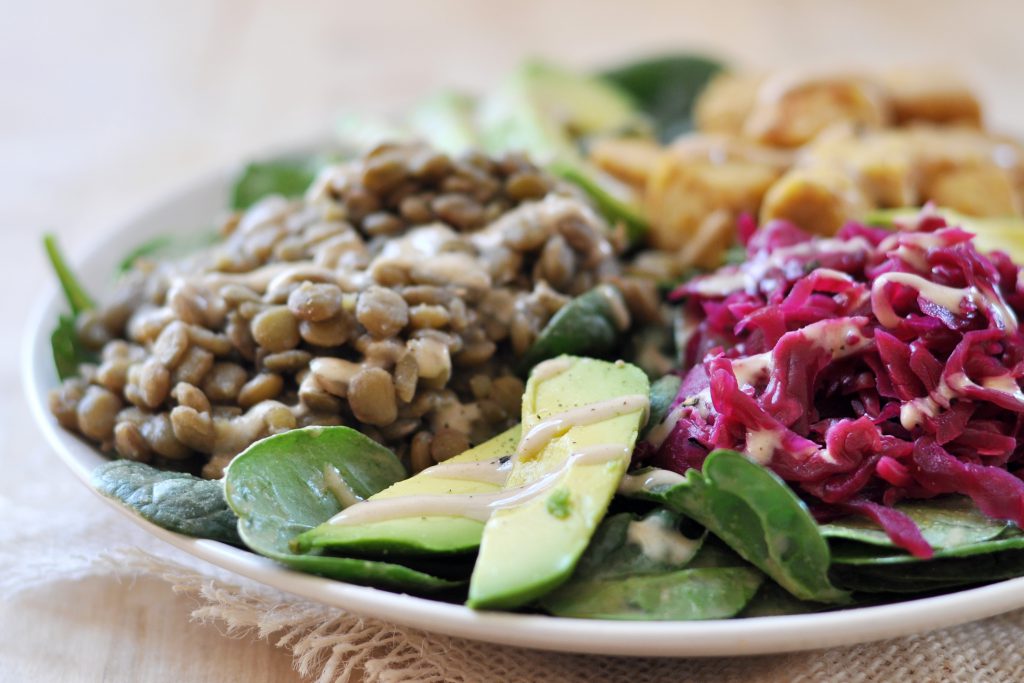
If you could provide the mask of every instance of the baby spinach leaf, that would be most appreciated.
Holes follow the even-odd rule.
[[[676,530],[681,516],[663,507],[650,512],[641,522],[629,513],[620,513],[606,518],[598,528],[581,558],[571,580],[613,579],[629,576],[664,573],[682,568],[692,561],[702,546],[703,538],[689,539]],[[651,552],[645,552],[640,542],[642,534],[636,532],[637,525],[653,525],[655,534],[661,530],[673,536],[675,548],[663,547],[660,555],[652,556]]]
[[[44,236],[44,246],[50,262],[59,280],[72,314],[60,314],[57,326],[51,335],[51,350],[59,379],[64,380],[76,375],[81,364],[95,361],[95,354],[85,349],[78,336],[76,328],[77,315],[94,307],[94,302],[74,275],[65,260],[54,235],[48,234]]]
[[[851,590],[872,593],[919,593],[990,582],[1021,576],[1024,572],[1024,549],[1011,549],[1000,552],[993,552],[966,557],[951,557],[887,565],[833,565],[831,575],[837,584]]]
[[[51,349],[58,376],[61,380],[65,380],[78,374],[78,369],[81,364],[96,361],[96,354],[86,350],[78,339],[74,317],[63,313],[58,320],[58,324],[51,336]]]
[[[235,210],[245,210],[264,197],[275,194],[287,197],[300,197],[314,180],[319,169],[325,163],[321,156],[310,156],[302,158],[279,159],[248,164],[234,184],[231,195],[231,208]]]
[[[831,608],[825,604],[801,600],[797,598],[773,581],[764,582],[756,594],[738,616],[744,618],[804,614],[825,611]]]
[[[979,511],[972,501],[964,496],[948,496],[940,498],[900,503],[894,507],[908,516],[916,523],[926,541],[937,550],[969,545],[993,539],[999,536],[1011,526],[1007,521],[993,519]],[[821,534],[830,539],[842,539],[877,546],[896,547],[883,530],[871,520],[857,516],[851,516],[821,526]]]
[[[121,501],[149,521],[165,529],[193,537],[216,540],[236,545],[242,544],[236,529],[237,518],[226,503],[222,482],[202,479],[186,473],[162,471],[145,464],[128,460],[115,460],[94,468],[91,478],[92,485],[103,494]]]
[[[945,558],[969,557],[1011,550],[1024,549],[1024,536],[1010,536],[938,549],[931,559],[923,560],[901,551],[884,549],[872,545],[857,543],[836,543],[832,549],[832,560],[834,564],[855,565],[903,565],[925,563]]]
[[[631,620],[699,620],[728,618],[736,615],[756,593],[764,576],[752,568],[735,567],[731,568],[697,568],[659,574],[635,576],[617,579],[595,579],[569,583],[542,599],[542,606],[554,615],[565,617]]]
[[[437,577],[397,564],[324,555],[318,549],[302,555],[292,552],[289,542],[299,534],[317,526],[339,512],[343,506],[331,489],[327,477],[332,468],[348,488],[354,499],[365,499],[406,477],[405,469],[396,456],[380,444],[348,427],[309,427],[275,435],[254,443],[229,464],[225,480],[227,502],[239,517],[238,530],[240,537],[250,549],[295,569],[346,581],[399,590],[430,592],[458,586],[458,582]]]
[[[713,76],[723,69],[723,64],[709,57],[687,54],[676,54],[642,60],[606,71],[600,75],[631,95],[641,108],[654,122],[660,139],[666,143],[693,128],[693,108],[700,93]]]
[[[778,476],[734,451],[718,450],[707,456],[702,471],[690,470],[684,482],[668,487],[663,486],[634,495],[659,503],[693,518],[744,558],[759,568],[799,599],[842,604],[850,599],[848,594],[832,585],[827,577],[830,560],[829,547],[803,502]]]
[[[537,338],[520,361],[520,370],[524,373],[540,362],[563,354],[601,357],[617,347],[622,332],[617,323],[617,310],[625,310],[621,293],[613,285],[603,284],[575,298],[561,308],[541,331]]]
[[[650,620],[726,618],[735,615],[755,593],[763,576],[730,551],[712,546],[702,546],[703,538],[689,539],[681,535],[676,528],[682,516],[660,507],[640,520],[628,513],[613,515],[602,522],[569,581],[541,599],[541,605],[553,615],[571,617]]]
[[[219,239],[219,235],[214,231],[209,231],[187,236],[169,235],[158,236],[139,245],[126,254],[118,265],[117,274],[122,275],[130,271],[139,259],[148,258],[170,258],[179,257],[213,244]]]
[[[44,237],[44,246],[50,262],[58,278],[72,313],[77,316],[80,312],[94,308],[94,302],[74,275],[67,263],[57,243],[55,236],[47,233]]]
[[[649,417],[643,433],[658,425],[666,418],[677,395],[682,381],[678,375],[667,375],[652,383],[650,393]]]

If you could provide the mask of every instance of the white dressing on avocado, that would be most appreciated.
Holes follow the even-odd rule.
[[[458,480],[475,481],[500,485],[504,485],[512,469],[513,463],[512,457],[509,455],[484,461],[450,462],[438,464],[421,471],[418,476],[425,476]]]
[[[677,565],[683,565],[692,559],[701,545],[700,540],[687,538],[672,526],[670,521],[661,515],[653,514],[640,521],[631,521],[627,528],[627,542],[640,547],[642,554],[652,561]]]
[[[559,356],[542,362],[536,365],[531,371],[531,376],[538,382],[542,382],[561,374],[569,369],[574,365],[576,361],[573,357],[567,356]]]
[[[644,394],[633,394],[605,400],[577,407],[553,415],[539,422],[524,435],[517,450],[516,458],[520,460],[529,460],[535,458],[546,447],[548,443],[573,427],[594,424],[640,410],[646,411],[649,407],[649,397]]]
[[[582,465],[599,465],[631,457],[631,448],[622,444],[600,444],[584,448],[572,454],[559,468],[527,485],[488,493],[438,495],[434,494],[413,495],[367,500],[343,510],[327,522],[333,525],[359,525],[411,517],[462,517],[484,522],[497,510],[520,505],[545,494],[557,486],[571,467]],[[500,463],[501,459],[489,462]]]

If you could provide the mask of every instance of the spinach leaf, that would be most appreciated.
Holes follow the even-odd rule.
[[[980,512],[971,500],[964,496],[947,496],[930,500],[906,502],[897,505],[896,509],[910,517],[917,525],[926,541],[937,550],[954,548],[978,543],[996,538],[1012,526],[1006,521],[993,519]],[[867,544],[892,548],[896,547],[882,529],[869,519],[857,516],[851,516],[821,526],[821,534],[830,539],[842,539]]]
[[[76,278],[67,264],[54,235],[46,234],[43,239],[45,249],[52,267],[57,275],[72,313],[77,316],[80,312],[94,308],[94,302]]]
[[[78,374],[78,369],[81,364],[95,362],[97,358],[96,354],[85,349],[78,339],[74,317],[63,313],[58,320],[58,324],[51,336],[51,350],[59,379],[65,380]]]
[[[554,615],[565,617],[631,620],[698,620],[728,618],[736,615],[756,593],[763,576],[751,567],[682,569],[674,572],[609,580],[598,579],[569,583],[543,599],[542,605]]]
[[[953,546],[937,550],[931,559],[923,560],[915,557],[906,552],[884,549],[865,544],[855,543],[844,543],[834,544],[832,548],[832,560],[834,564],[855,565],[906,565],[932,562],[939,559],[966,557],[996,553],[1009,550],[1024,549],[1024,536],[1016,535],[972,543]]]
[[[833,566],[831,576],[836,583],[848,589],[868,593],[919,593],[990,582],[1024,575],[1024,550],[1015,549],[964,557],[951,557],[888,565],[851,566],[838,564]]]
[[[629,513],[613,515],[602,522],[569,581],[541,599],[541,605],[554,615],[569,617],[650,620],[680,619],[685,620],[725,618],[735,615],[754,594],[763,578],[760,573],[729,552],[705,552],[701,546],[703,538],[686,540],[683,536],[671,547],[660,545],[656,538],[652,540],[654,553],[642,547],[643,533],[635,533],[645,525],[654,525],[644,531],[667,532],[673,535],[681,516],[664,508],[653,511],[639,522]]]
[[[571,580],[612,579],[638,575],[658,574],[682,568],[690,563],[701,549],[704,538],[688,539],[676,530],[681,516],[663,507],[649,513],[643,520],[639,521],[632,514],[622,513],[610,516],[602,522],[581,558]],[[631,528],[636,529],[636,525],[654,525],[656,531],[663,529],[676,537],[677,543],[674,552],[666,548],[662,555],[653,557],[638,543],[639,535],[630,533]]]
[[[693,108],[697,98],[710,79],[723,69],[723,64],[711,58],[697,55],[681,54],[663,56],[644,60],[606,71],[601,75],[628,93],[653,120],[660,139],[666,143],[693,128]]]
[[[734,451],[718,450],[708,455],[701,472],[690,469],[684,482],[670,486],[659,486],[633,495],[667,506],[690,517],[701,524],[745,559],[758,567],[796,597],[819,602],[842,603],[849,601],[849,595],[832,585],[828,577],[830,558],[829,547],[805,505],[787,485],[773,473]]]
[[[216,540],[236,545],[242,544],[236,529],[237,518],[226,503],[223,484],[219,481],[201,479],[187,473],[162,471],[145,464],[128,460],[115,460],[94,468],[91,478],[92,485],[103,494],[121,501],[149,521],[165,529],[193,537]]]
[[[650,391],[649,417],[642,436],[648,432],[654,427],[662,423],[668,415],[672,404],[678,393],[683,379],[676,375],[667,375],[652,383]]]
[[[235,210],[245,210],[264,197],[275,194],[291,197],[301,196],[314,180],[319,169],[324,163],[324,159],[318,155],[304,158],[279,159],[248,164],[233,186],[231,197],[231,208]]]
[[[797,598],[773,581],[765,581],[756,594],[749,602],[738,616],[744,618],[814,613],[828,610],[830,607],[821,603],[801,600]]]
[[[603,284],[573,299],[559,310],[549,321],[520,361],[519,370],[524,373],[540,362],[563,354],[601,357],[616,348],[622,333],[617,320],[617,311],[626,310],[622,295],[617,288],[608,284]]]
[[[618,182],[610,177],[606,177],[595,168],[586,168],[578,162],[568,162],[564,160],[555,160],[546,166],[550,172],[580,187],[590,198],[604,217],[612,224],[622,223],[625,228],[627,238],[631,243],[640,241],[647,232],[649,224],[641,206],[615,192]]]
[[[245,544],[256,552],[298,570],[351,582],[393,589],[429,592],[458,586],[458,582],[436,577],[398,564],[323,555],[318,549],[304,554],[293,553],[290,543],[297,535],[326,521],[342,509],[338,497],[365,499],[406,477],[405,469],[395,455],[373,440],[348,427],[308,427],[278,434],[256,442],[234,459],[227,469],[225,488],[228,503],[239,517],[238,532]],[[349,489],[342,497],[333,493],[327,479],[332,470]]]
[[[60,314],[57,326],[51,335],[51,348],[55,366],[59,379],[64,380],[76,375],[81,364],[95,361],[96,355],[86,349],[79,339],[76,328],[76,321],[79,314],[94,307],[94,302],[74,275],[65,260],[54,235],[48,234],[44,236],[44,247],[51,265],[58,277],[67,302],[71,310],[71,314]]]
[[[183,256],[193,251],[212,245],[220,238],[215,230],[185,237],[165,235],[156,237],[136,247],[126,254],[119,264],[117,270],[117,275],[123,275],[131,270],[139,259],[148,258],[170,258]]]

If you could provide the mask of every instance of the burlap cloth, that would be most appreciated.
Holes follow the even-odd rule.
[[[1024,611],[927,634],[866,645],[787,655],[712,659],[642,659],[554,654],[492,645],[431,634],[359,616],[287,595],[231,574],[189,556],[149,536],[84,489],[47,448],[38,432],[19,421],[17,438],[10,439],[11,418],[29,419],[15,401],[3,400],[10,407],[0,439],[6,446],[0,454],[0,603],[14,605],[18,594],[58,581],[71,581],[94,575],[157,576],[198,602],[192,618],[221,623],[228,634],[249,630],[292,653],[296,669],[308,679],[323,682],[364,680],[373,682],[584,681],[588,683],[668,681],[688,682],[779,681],[893,682],[912,681],[1024,681],[1024,659],[1018,650],[1024,639]]]

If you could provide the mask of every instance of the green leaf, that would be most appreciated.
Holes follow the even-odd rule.
[[[219,235],[214,231],[187,236],[169,235],[159,236],[141,244],[128,252],[118,265],[117,274],[123,275],[133,269],[138,259],[167,258],[180,257],[213,244],[219,239]]]
[[[701,472],[690,470],[684,482],[671,486],[662,486],[633,495],[659,503],[693,518],[744,558],[762,570],[797,598],[821,602],[842,603],[849,601],[849,595],[832,585],[828,577],[830,558],[829,547],[803,502],[778,476],[734,451],[718,450],[708,455]]]
[[[231,195],[231,208],[235,210],[245,210],[264,197],[276,194],[291,198],[301,196],[313,181],[319,169],[324,163],[324,159],[318,155],[304,158],[280,159],[262,162],[249,163],[234,184]]]
[[[81,312],[94,308],[94,302],[76,278],[67,264],[54,235],[46,234],[43,239],[45,249],[52,267],[57,275],[72,313],[77,316]]]
[[[991,582],[1024,575],[1024,550],[1011,549],[1000,552],[991,552],[965,557],[951,557],[904,563],[876,565],[834,565],[831,574],[836,583],[848,589],[868,593],[920,593]]]
[[[640,204],[635,201],[630,188],[620,187],[618,181],[603,174],[596,169],[585,166],[582,162],[571,162],[563,160],[555,160],[546,167],[550,172],[580,187],[590,198],[604,217],[613,224],[620,222],[625,226],[627,237],[631,243],[640,241],[649,229],[649,223]]]
[[[821,603],[801,600],[795,597],[773,581],[765,581],[755,595],[738,616],[742,618],[746,618],[814,613],[828,610],[830,607]]]
[[[165,529],[193,537],[216,540],[236,545],[241,544],[236,528],[237,518],[226,503],[223,486],[220,481],[201,479],[186,473],[162,471],[142,463],[126,460],[115,460],[94,468],[91,478],[92,485],[103,494],[120,501],[135,510],[147,520]]]
[[[633,514],[621,513],[607,517],[598,528],[581,558],[573,575],[572,581],[597,579],[604,580],[632,576],[665,573],[686,567],[694,558],[703,545],[703,537],[694,539],[687,538],[677,530],[680,515],[661,507],[653,511],[639,522]],[[638,542],[636,533],[631,537],[630,530],[641,524],[656,525],[675,537],[678,549],[688,552],[651,557]]]
[[[651,384],[650,396],[649,417],[641,438],[654,427],[662,423],[668,415],[672,404],[675,400],[682,382],[681,378],[676,375],[667,375]]]
[[[682,54],[657,57],[636,62],[604,72],[601,76],[626,91],[654,121],[659,137],[664,142],[668,142],[693,128],[693,109],[697,98],[710,79],[724,68],[721,62],[704,56]]]
[[[690,539],[680,534],[677,528],[681,516],[661,507],[640,520],[628,513],[613,515],[602,522],[569,581],[541,599],[540,604],[554,615],[569,617],[648,620],[728,618],[735,615],[755,593],[764,576],[730,551],[712,545],[702,546],[704,538]]]
[[[615,310],[626,310],[620,291],[612,285],[603,284],[573,299],[559,310],[549,321],[520,361],[520,369],[524,372],[543,361],[563,354],[600,357],[609,353],[617,347],[623,331],[618,327]]]
[[[97,358],[96,354],[86,351],[78,339],[74,317],[67,315],[61,315],[58,320],[58,324],[51,336],[51,349],[58,376],[62,381],[78,374],[80,364],[95,362]]]
[[[296,569],[346,581],[400,590],[430,592],[458,586],[458,582],[440,578],[397,564],[324,555],[317,550],[302,555],[292,552],[289,542],[299,534],[315,527],[340,512],[343,506],[331,489],[327,474],[332,467],[355,499],[365,499],[406,477],[405,469],[395,455],[373,440],[348,427],[309,427],[272,436],[255,443],[234,459],[228,468],[225,481],[227,501],[239,518],[238,531],[245,544],[254,551]]]
[[[449,154],[458,155],[478,147],[480,142],[474,121],[476,102],[472,96],[452,91],[442,91],[432,95],[421,101],[412,109],[409,118],[410,126],[417,135],[434,147]]]
[[[569,583],[543,599],[543,607],[556,616],[566,617],[629,620],[700,620],[729,618],[740,612],[757,590],[763,579],[763,575],[751,568],[696,568],[661,574],[606,580],[592,580]]]
[[[1006,521],[993,519],[979,511],[972,501],[964,496],[949,496],[930,500],[899,503],[895,508],[909,517],[916,523],[926,541],[935,549],[945,549],[974,544],[996,538],[1012,526]],[[821,526],[821,533],[828,539],[841,539],[890,548],[896,547],[885,532],[874,522],[864,517],[851,516]]]
[[[926,560],[914,557],[908,553],[901,551],[882,549],[876,546],[858,543],[844,543],[834,544],[832,550],[832,560],[834,564],[853,565],[902,565],[932,562],[939,559],[978,556],[1010,550],[1024,549],[1024,536],[1016,535],[950,547],[937,550],[931,558]]]
[[[44,247],[51,265],[59,280],[71,313],[60,315],[57,326],[51,335],[51,350],[59,379],[64,380],[77,375],[80,364],[95,361],[96,355],[85,349],[79,339],[76,327],[76,320],[79,313],[94,308],[94,302],[72,272],[60,250],[54,235],[48,233],[44,238]]]

